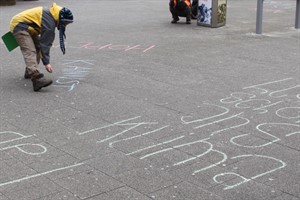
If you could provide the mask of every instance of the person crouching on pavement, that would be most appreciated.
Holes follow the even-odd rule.
[[[68,24],[73,22],[73,15],[71,11],[67,8],[58,6],[56,3],[53,3],[51,8],[49,9],[41,7],[37,7],[30,9],[24,11],[18,14],[13,17],[10,23],[10,29],[20,47],[26,66],[24,78],[29,79],[30,78],[33,84],[33,91],[39,91],[42,87],[46,87],[52,84],[52,80],[45,78],[43,73],[40,73],[38,69],[38,65],[41,59],[46,70],[51,74],[53,70],[50,61],[50,49],[52,46],[55,36],[55,27],[59,30],[60,47],[64,55],[65,51],[64,39],[66,38],[65,33],[65,29]]]
[[[171,23],[176,23],[179,21],[179,17],[186,17],[186,22],[187,24],[191,24],[191,4],[190,0],[170,0],[169,7],[169,9],[172,15],[173,21],[172,19]]]

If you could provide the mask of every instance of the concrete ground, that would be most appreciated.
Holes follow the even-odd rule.
[[[296,0],[264,0],[263,35],[255,35],[256,0],[228,0],[226,25],[217,29],[197,25],[195,20],[188,26],[183,17],[178,24],[172,24],[167,1],[157,0],[56,0],[57,4],[70,8],[74,14],[75,22],[67,27],[66,56],[59,49],[58,32],[51,53],[51,63],[54,69],[52,74],[47,73],[41,64],[40,69],[48,77],[54,79],[54,84],[35,93],[29,80],[24,79],[24,62],[19,48],[9,53],[4,45],[0,43],[0,200],[9,200],[158,200],[300,200],[300,31],[294,28]],[[0,36],[9,31],[9,22],[12,16],[25,9],[37,6],[51,6],[51,0],[19,1],[15,6],[0,7]]]

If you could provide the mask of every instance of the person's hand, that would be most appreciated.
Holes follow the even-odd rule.
[[[52,71],[52,66],[50,64],[46,64],[48,65],[45,65],[45,69],[50,73],[52,73],[53,69]]]

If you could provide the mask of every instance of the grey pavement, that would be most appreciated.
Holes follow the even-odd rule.
[[[35,93],[30,81],[23,78],[24,62],[19,49],[10,52],[0,43],[0,200],[191,200],[300,200],[300,31],[294,28],[296,0],[264,0],[263,34],[255,35],[256,0],[228,0],[226,25],[218,28],[197,26],[195,19],[189,26],[182,17],[178,24],[172,24],[167,1],[157,0],[56,0],[57,4],[71,8],[75,17],[75,23],[67,27],[66,55],[62,55],[57,36],[51,52],[51,63],[54,69],[52,74],[47,73],[41,64],[40,68],[46,76],[54,80],[54,84]],[[47,0],[33,1],[18,1],[16,6],[0,7],[0,35],[7,33],[11,17],[22,10],[37,6],[50,6],[53,1]]]

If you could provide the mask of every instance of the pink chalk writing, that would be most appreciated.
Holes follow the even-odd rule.
[[[120,44],[111,44],[113,43],[102,44],[98,45],[93,42],[78,42],[74,44],[68,44],[66,43],[67,48],[80,49],[96,50],[97,51],[103,50],[120,51],[128,52],[129,51],[138,51],[144,53],[145,53],[155,48],[155,45],[142,45],[138,44],[134,45]],[[59,48],[59,45],[53,45],[53,48]]]

